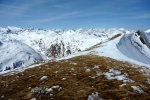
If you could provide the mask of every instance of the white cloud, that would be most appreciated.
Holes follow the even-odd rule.
[[[73,12],[71,12],[59,15],[52,17],[41,19],[39,19],[27,21],[25,22],[33,23],[37,23],[48,22],[61,19],[67,18],[78,14],[80,12],[75,11]]]
[[[0,12],[1,16],[2,15],[14,17],[20,16],[24,16],[24,13],[30,9],[35,6],[37,6],[44,3],[48,2],[48,0],[32,0],[32,2],[31,2],[27,0],[25,2],[21,2],[13,3],[10,5],[11,4],[6,5],[4,4],[0,4],[0,9],[1,7]]]

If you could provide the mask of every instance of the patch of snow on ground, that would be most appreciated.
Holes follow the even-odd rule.
[[[134,89],[132,90],[139,93],[144,93],[144,91],[138,86],[130,86]]]
[[[99,66],[95,65],[94,68],[95,69],[99,69]]]
[[[36,100],[36,98],[32,98],[31,100]]]
[[[124,83],[118,86],[122,87],[126,85],[126,84],[127,83]]]
[[[62,78],[62,80],[66,80],[66,78]]]
[[[121,71],[113,69],[109,69],[109,72],[97,72],[97,76],[105,75],[106,78],[110,80],[116,79],[124,82],[134,82],[134,81],[126,77],[129,75],[126,73],[125,73],[121,75]]]
[[[44,80],[48,78],[48,76],[42,76],[40,79],[40,81]]]
[[[109,69],[109,72],[114,74],[117,75],[121,74],[121,71],[112,69]]]
[[[58,85],[53,86],[51,87],[53,88],[56,89],[54,88],[59,88],[61,86]]]
[[[46,88],[45,91],[50,92],[54,91],[53,90],[52,88]]]
[[[90,69],[86,69],[85,72],[90,72],[91,70]]]
[[[96,93],[92,93],[92,94],[88,96],[87,100],[103,100],[99,95],[99,93],[97,91]]]
[[[55,85],[50,88],[46,88],[45,91],[49,92],[53,92],[54,90],[52,89],[58,89],[58,91],[61,91],[62,89],[63,88],[58,85]]]
[[[150,78],[147,78],[148,84],[150,84]]]

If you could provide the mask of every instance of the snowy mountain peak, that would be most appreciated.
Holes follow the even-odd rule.
[[[19,31],[23,28],[19,28],[14,26],[8,26],[7,28],[14,32],[17,31]]]
[[[150,64],[150,55],[149,42],[148,44],[149,39],[147,38],[145,33],[141,31],[138,30],[138,31],[128,34],[124,34],[123,37],[122,37],[117,45],[117,47],[120,51],[121,52],[126,56],[133,59],[146,64]]]
[[[0,72],[3,71],[5,71],[19,67],[28,65],[34,63],[34,62],[43,60],[45,58],[40,54],[38,53],[30,47],[23,43],[19,41],[15,40],[11,40],[7,41],[1,41],[0,44]]]
[[[150,29],[149,29],[144,32],[149,33],[150,33]]]
[[[10,67],[13,68],[12,64],[19,60],[20,59],[25,58],[24,60],[24,64],[21,65],[25,66],[28,65],[37,61],[43,60],[42,55],[49,57],[49,59],[57,58],[66,57],[69,55],[74,54],[79,52],[83,52],[89,48],[97,44],[102,43],[108,42],[109,40],[110,39],[118,34],[122,35],[117,39],[120,39],[120,42],[115,44],[115,47],[117,44],[117,50],[119,50],[123,54],[128,57],[134,59],[138,61],[143,61],[136,56],[134,56],[138,54],[141,56],[145,55],[144,56],[143,60],[144,59],[143,63],[148,63],[150,55],[149,51],[150,43],[150,35],[140,31],[136,32],[132,30],[127,30],[123,28],[118,29],[114,28],[108,29],[83,29],[71,30],[73,29],[65,30],[59,29],[51,30],[47,30],[31,28],[24,28],[12,27],[8,26],[7,28],[0,28],[0,54],[1,52],[0,58],[4,58],[2,57],[5,56],[1,54],[3,54],[8,55],[5,60],[10,62],[12,63],[8,63],[9,65],[4,64],[5,61],[1,59],[0,60],[3,64],[0,65],[1,70],[5,70],[7,65],[8,66],[12,66]],[[17,57],[16,60],[11,60],[15,56],[13,55],[18,55],[18,59]],[[6,53],[12,48],[12,53]],[[26,56],[27,58],[32,58],[32,60],[26,59]],[[131,55],[129,50],[133,51]],[[14,50],[16,49],[17,51]],[[106,51],[108,50],[103,50]]]

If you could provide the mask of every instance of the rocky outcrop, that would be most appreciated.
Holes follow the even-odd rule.
[[[139,30],[136,32],[137,34],[140,38],[139,38],[142,43],[145,44],[150,50],[150,46],[147,40],[144,35],[144,34],[146,34],[141,31]]]
[[[0,40],[0,46],[3,44]]]
[[[73,47],[75,48],[71,48],[71,47],[70,43],[65,43],[61,40],[59,44],[59,42],[52,44],[48,50],[47,51],[46,55],[49,57],[55,57],[53,58],[63,57],[71,54],[77,52],[82,51],[78,48]]]
[[[138,34],[139,37],[140,35],[140,40],[143,44],[147,44],[146,41],[142,35],[142,33],[139,29],[136,33]]]

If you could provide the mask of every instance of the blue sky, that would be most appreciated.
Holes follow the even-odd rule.
[[[150,0],[0,0],[0,27],[14,26],[21,27],[25,27],[23,28],[30,27],[48,29],[72,29],[85,28],[83,29],[90,28],[118,28],[137,29],[141,29],[143,30],[150,29]]]

